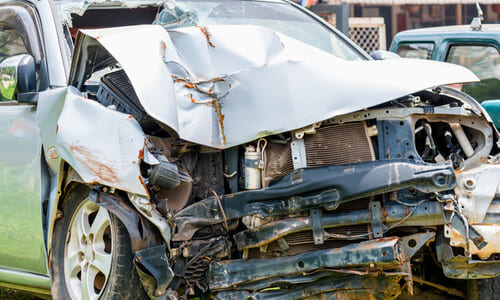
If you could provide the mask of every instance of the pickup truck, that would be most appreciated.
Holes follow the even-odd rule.
[[[461,65],[468,68],[476,74],[482,81],[478,82],[455,85],[455,87],[470,95],[482,104],[490,114],[498,129],[500,122],[500,24],[483,24],[477,27],[471,25],[449,26],[415,29],[400,32],[394,37],[389,50],[396,53],[401,57],[436,60]]]

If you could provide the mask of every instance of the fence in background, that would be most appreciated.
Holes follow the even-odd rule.
[[[350,17],[349,20],[349,37],[355,42],[362,48],[369,53],[375,50],[386,50],[386,38],[384,18],[354,18]]]

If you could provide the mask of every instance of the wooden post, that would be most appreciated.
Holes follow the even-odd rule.
[[[462,4],[456,4],[456,24],[458,25],[462,25],[463,23],[462,6]]]
[[[397,32],[397,22],[398,24],[397,16],[400,11],[400,5],[392,5],[391,14],[391,29],[390,27],[392,37],[394,37]]]

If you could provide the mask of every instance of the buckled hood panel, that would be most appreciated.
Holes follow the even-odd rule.
[[[262,27],[242,25],[177,28],[169,31],[157,25],[138,26],[96,30],[85,30],[79,40],[86,39],[104,48],[117,61],[127,74],[146,112],[158,121],[173,129],[182,139],[207,146],[222,149],[245,143],[260,137],[296,129],[340,115],[370,107],[432,87],[447,84],[478,81],[477,77],[469,70],[460,66],[432,61],[405,59],[378,61],[347,61],[296,40]]]

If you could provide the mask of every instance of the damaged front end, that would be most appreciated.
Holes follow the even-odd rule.
[[[500,274],[500,245],[495,237],[500,229],[498,133],[481,107],[466,95],[440,85],[476,80],[474,75],[461,67],[416,61],[348,62],[268,29],[254,26],[223,26],[165,29],[159,26],[138,26],[130,29],[88,30],[79,35],[70,83],[85,94],[88,99],[73,100],[75,89],[71,87],[62,111],[54,145],[61,156],[75,171],[80,182],[108,188],[99,190],[93,200],[118,215],[122,205],[145,224],[148,234],[155,236],[156,242],[139,238],[134,249],[143,284],[152,298],[208,294],[218,299],[311,299],[328,297],[393,298],[398,296],[404,283],[408,292],[413,294],[413,281],[429,283],[423,267],[430,255],[437,260],[447,277],[466,279],[492,277]],[[106,169],[93,169],[83,155],[99,146],[68,132],[72,118],[71,109],[78,106],[81,113],[90,105],[103,114],[116,119],[116,126],[107,128],[116,136],[112,143],[118,147],[105,153],[121,153],[119,173],[101,175]],[[107,71],[95,84],[88,80],[92,74],[107,67]],[[140,47],[141,57],[127,46],[131,36]],[[134,134],[129,141],[123,134],[125,123]],[[115,198],[116,190],[124,191],[128,202]],[[310,78],[310,85],[300,85],[301,78]],[[463,296],[462,292],[448,289],[447,293]],[[82,152],[76,143],[92,148]],[[123,212],[123,222],[134,218]],[[130,233],[138,223],[134,220],[128,228]]]
[[[249,145],[241,157],[245,168],[259,169],[262,188],[227,194],[217,193],[184,208],[175,215],[175,233],[172,237],[173,245],[179,249],[176,264],[183,260],[181,268],[175,270],[174,288],[186,285],[193,290],[216,292],[219,298],[292,299],[343,296],[394,298],[400,294],[400,281],[406,282],[406,291],[413,293],[413,275],[419,283],[429,276],[421,270],[430,254],[436,258],[448,278],[472,279],[492,277],[500,274],[496,231],[499,227],[496,210],[500,167],[497,163],[496,131],[487,120],[467,99],[444,87],[401,98],[391,104],[336,117],[315,126],[266,138],[267,146],[261,148],[262,140],[254,142],[255,150],[260,156],[257,164],[248,159]],[[234,249],[225,256],[204,256],[205,248],[199,246],[202,239],[207,249],[215,239],[221,243],[224,236],[224,249]],[[226,172],[238,171],[247,187],[253,176],[237,167]],[[465,292],[438,286],[452,295],[463,297]],[[207,275],[202,278],[187,275],[202,271]],[[465,153],[468,146],[474,151]]]

